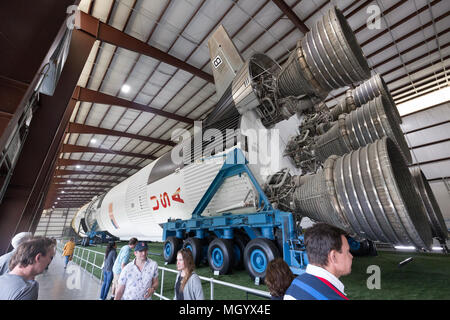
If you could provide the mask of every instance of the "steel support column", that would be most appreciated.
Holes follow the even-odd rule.
[[[28,231],[34,232],[40,217],[45,196],[48,186],[45,182],[47,178],[53,175],[52,170],[57,156],[57,152],[63,137],[64,132],[76,101],[71,99],[75,87],[96,38],[79,30],[74,30],[71,41],[70,50],[56,89],[53,96],[41,95],[39,105],[32,120],[29,133],[3,201],[0,206],[0,254],[7,252],[10,245],[10,240],[17,232]]]

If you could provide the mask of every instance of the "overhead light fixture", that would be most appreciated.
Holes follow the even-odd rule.
[[[395,246],[395,249],[402,250],[414,250],[417,249],[413,246]],[[441,247],[437,247],[436,246],[432,247],[433,252],[434,251],[439,251],[444,249]]]
[[[94,138],[93,137],[90,141],[90,142],[95,144],[96,142],[97,144],[97,140]]]
[[[395,246],[395,249],[402,250],[414,250],[417,249],[413,246]]]
[[[60,200],[59,196],[57,199],[58,200]]]
[[[63,190],[60,192],[63,194],[66,192]]]
[[[67,183],[71,184],[73,182],[71,180],[67,180]]]
[[[125,84],[121,87],[121,91],[124,93],[129,93],[131,89],[131,87],[129,85]]]
[[[401,116],[409,115],[408,114],[422,110],[435,105],[438,105],[450,100],[450,86],[444,88],[419,97],[396,105]]]
[[[82,167],[80,165],[76,165],[76,168],[79,169]]]

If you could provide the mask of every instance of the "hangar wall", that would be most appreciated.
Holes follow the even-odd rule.
[[[66,209],[56,209],[50,214],[42,214],[40,220],[38,224],[35,232],[35,236],[42,236],[58,238],[62,237],[65,229],[71,227],[71,222],[74,216],[78,209],[74,208]]]
[[[450,131],[450,101],[447,102],[430,107],[423,110],[405,115],[402,118],[403,122],[401,126],[408,144],[411,149],[414,164],[419,163],[421,169],[429,181],[431,187],[437,200],[445,220],[448,229],[450,226],[450,142],[447,135]]]

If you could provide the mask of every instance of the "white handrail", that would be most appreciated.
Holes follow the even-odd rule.
[[[206,281],[210,282],[211,286],[213,284],[217,284],[236,289],[249,293],[264,297],[271,298],[271,296],[269,292],[250,288],[234,284],[214,279],[215,278],[208,278],[203,276],[199,276],[200,279]],[[158,270],[159,269],[163,271],[168,271],[174,273],[178,273],[178,271],[169,268],[158,266]],[[211,300],[215,300],[213,298],[213,290],[211,290]]]

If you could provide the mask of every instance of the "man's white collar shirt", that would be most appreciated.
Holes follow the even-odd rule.
[[[310,264],[308,264],[305,272],[314,276],[322,278],[327,280],[328,281],[340,291],[345,295],[346,295],[344,291],[344,284],[335,276],[334,275],[323,268]]]

